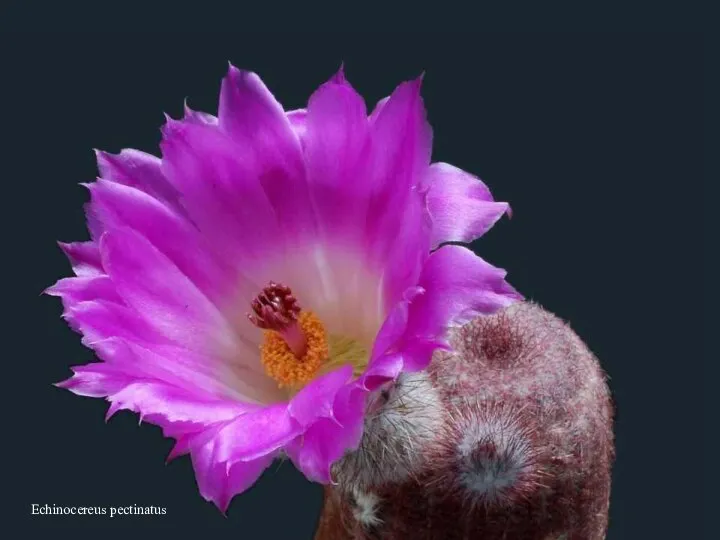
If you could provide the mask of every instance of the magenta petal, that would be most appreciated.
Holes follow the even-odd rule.
[[[395,208],[393,204],[405,200],[411,187],[423,188],[427,169],[430,163],[432,139],[432,131],[426,119],[426,113],[420,93],[421,83],[419,79],[401,84],[392,94],[379,112],[372,119],[370,126],[373,148],[372,160],[373,174],[372,181],[375,194],[373,209]],[[380,216],[390,217],[383,212]]]
[[[430,253],[432,224],[431,218],[427,208],[426,196],[416,191],[412,191],[405,205],[405,211],[397,213],[402,216],[402,223],[396,234],[394,247],[387,259],[384,277],[384,288],[386,308],[393,305],[400,300],[403,293],[407,288],[416,285],[423,265]]]
[[[253,406],[237,402],[216,400],[212,401],[188,394],[186,390],[180,389],[152,380],[137,380],[108,397],[111,402],[111,413],[120,410],[128,410],[138,413],[143,421],[160,426],[166,436],[177,437],[182,434],[204,430],[218,423],[227,422],[232,418],[248,414]]]
[[[139,189],[153,197],[163,201],[177,208],[177,192],[167,180],[162,173],[160,158],[132,149],[123,149],[120,154],[114,155],[106,152],[96,151],[98,166],[101,177],[107,180]]]
[[[60,280],[45,291],[48,295],[61,297],[66,308],[77,304],[81,302],[97,300],[119,304],[124,304],[120,296],[119,296],[111,279],[106,275],[93,275],[87,276],[65,278]]]
[[[443,242],[470,242],[484,234],[501,216],[509,211],[509,204],[502,202],[494,202],[489,190],[480,179],[446,163],[435,163],[430,166],[430,187],[428,195],[428,206],[432,219],[432,245],[433,249]]]
[[[347,450],[355,449],[358,445],[362,436],[364,425],[364,417],[368,395],[367,389],[363,387],[357,380],[354,384],[348,385],[339,391],[335,399],[334,406],[334,419],[336,424],[345,428],[343,440]]]
[[[292,462],[309,480],[326,484],[331,482],[330,468],[333,462],[341,457],[345,448],[339,449],[337,444],[333,444],[333,440],[337,440],[337,435],[342,432],[342,428],[330,420],[326,419],[320,419],[305,432],[302,437],[288,444],[285,450]],[[333,456],[333,449],[337,455]]]
[[[68,258],[74,271],[77,276],[82,276],[101,275],[105,273],[103,269],[98,245],[94,242],[79,242],[67,243],[59,242],[58,244]]]
[[[302,435],[286,445],[286,452],[296,466],[311,480],[324,483],[331,482],[330,467],[347,451],[356,448],[362,437],[367,390],[357,383],[350,384],[342,383],[352,376],[351,369],[342,368],[326,376],[322,384],[315,386],[317,410],[312,409],[309,393],[296,404],[297,396],[290,407],[296,406],[292,414],[302,422],[310,422]],[[319,395],[322,385],[327,391],[327,395]]]
[[[396,378],[403,370],[408,346],[405,340],[408,330],[409,311],[411,303],[426,292],[422,287],[411,287],[405,291],[403,298],[391,309],[376,338],[368,368],[359,381],[366,390],[373,391],[387,382]]]
[[[403,299],[397,302],[390,311],[376,337],[371,356],[371,366],[373,360],[388,352],[391,348],[397,344],[406,332],[408,319],[409,306],[415,299],[426,292],[422,287],[411,287],[404,292]]]
[[[180,447],[186,440],[205,441],[202,445],[194,446],[192,452],[193,461],[201,493],[205,498],[214,502],[224,511],[233,495],[248,488],[272,461],[273,455],[261,455],[256,460],[228,462],[221,460],[220,449],[227,446],[228,442],[218,437],[218,433],[236,418],[252,413],[254,406],[231,401],[195,399],[188,393],[151,379],[141,380],[125,374],[120,366],[105,364],[92,364],[74,368],[75,374],[72,378],[58,385],[81,395],[96,397],[107,397],[111,404],[108,416],[121,409],[127,409],[138,413],[143,421],[159,425],[166,436],[177,438],[179,442],[170,458],[190,451],[190,446]]]
[[[433,353],[438,349],[451,350],[446,340],[442,338],[430,339],[425,340],[416,338],[411,340],[403,346],[401,355],[403,363],[403,371],[412,372],[423,370],[427,368],[432,360]]]
[[[303,412],[302,419],[314,421],[305,430],[302,435],[289,443],[286,447],[286,452],[295,465],[311,480],[323,483],[331,482],[330,468],[345,452],[356,448],[362,437],[367,390],[358,383],[340,385],[341,380],[352,373],[348,370],[345,374],[342,369],[337,371],[324,382],[333,397],[331,411],[324,407],[324,411],[313,412],[309,408]],[[327,405],[327,398],[323,397],[319,403]],[[296,409],[296,415],[300,409]]]
[[[286,403],[261,408],[236,418],[221,430],[216,437],[218,446],[216,450],[216,460],[233,463],[240,460],[245,461],[255,459],[279,449],[303,432],[303,427],[289,414]]]
[[[361,409],[359,413],[353,420],[353,426],[341,426],[329,419],[321,418],[310,427],[303,435],[286,446],[287,454],[295,465],[309,480],[326,484],[332,481],[330,470],[333,463],[342,457],[346,450],[356,447],[359,442],[358,434],[362,433],[363,414]],[[357,425],[360,429],[351,429]]]
[[[142,236],[129,229],[120,229],[105,233],[101,242],[103,264],[124,300],[137,310],[138,316],[159,333],[176,343],[197,351],[231,351],[237,349],[236,334],[219,311],[186,275]]]
[[[209,125],[218,125],[218,118],[210,114],[204,112],[192,110],[187,104],[186,101],[184,108],[184,115],[183,120],[192,123],[202,124]]]
[[[234,401],[211,399],[195,396],[185,390],[151,378],[138,379],[137,374],[118,364],[102,363],[93,363],[73,368],[74,373],[73,377],[57,385],[81,395],[96,397],[105,397],[112,403],[112,412],[124,409],[139,413],[143,420],[161,426],[166,436],[178,437],[184,434],[198,432],[217,424],[224,424],[239,416],[255,410],[257,406]]]
[[[92,364],[75,368],[74,377],[58,385],[79,394],[97,397],[107,396],[111,403],[110,414],[121,409],[127,409],[139,413],[143,421],[161,426],[165,435],[183,440],[189,436],[196,441],[204,440],[204,444],[194,446],[191,452],[200,490],[205,498],[214,502],[224,511],[233,495],[248,488],[272,461],[274,454],[263,454],[254,459],[228,461],[223,453],[232,443],[232,437],[236,433],[223,432],[224,426],[232,425],[235,420],[255,414],[253,407],[236,402],[193,399],[188,393],[152,380],[138,380],[134,377],[125,375],[120,367],[106,364]],[[262,443],[257,441],[256,448],[262,448]],[[254,428],[259,429],[259,425],[255,421]],[[272,424],[267,428],[277,428]]]
[[[458,246],[445,246],[430,255],[422,270],[418,284],[426,291],[414,298],[408,307],[406,332],[397,348],[397,355],[402,357],[403,368],[409,371],[424,369],[430,362],[434,350],[447,346],[445,338],[448,327],[465,323],[479,315],[490,314],[522,297],[504,280],[506,272],[490,265],[466,248]],[[383,359],[390,371],[397,366],[398,360]],[[371,381],[376,384],[383,378],[375,376]],[[378,367],[385,366],[379,362]]]
[[[125,339],[109,338],[93,344],[93,348],[104,361],[123,367],[126,372],[140,379],[156,379],[178,388],[182,388],[193,395],[204,396],[208,399],[216,399],[225,398],[254,403],[272,396],[280,397],[276,384],[263,373],[237,367],[230,370],[222,360],[211,356],[195,353],[187,349],[167,344],[141,344]]]
[[[90,301],[85,301],[74,304],[68,304],[63,316],[73,329],[83,334],[83,342],[87,347],[95,348],[95,343],[114,337],[142,343],[164,343],[168,340],[153,329],[133,308],[113,302],[105,302],[98,299]]]
[[[248,165],[249,172],[264,190],[286,234],[304,236],[316,232],[315,222],[300,144],[282,107],[255,73],[239,70],[231,65],[229,71],[222,84],[219,108],[219,126],[230,135],[237,145],[237,151]]]
[[[95,242],[99,241],[99,239],[104,231],[103,224],[95,209],[91,203],[87,203],[83,205],[83,207],[85,213],[87,228],[90,234],[91,239]],[[87,184],[81,184],[86,187],[87,187]]]
[[[301,146],[304,146],[304,142],[306,131],[306,125],[307,109],[297,109],[292,111],[288,111],[286,114],[288,120],[296,136],[300,140]]]
[[[469,321],[479,315],[491,314],[500,308],[522,298],[505,280],[506,272],[489,264],[468,249],[460,246],[449,245],[442,247],[430,255],[422,270],[419,285],[425,289],[425,294],[417,297],[409,307],[408,326],[408,334],[427,342],[436,341],[444,336],[448,325],[459,325]]]
[[[425,178],[430,163],[432,132],[428,124],[420,92],[420,80],[400,84],[370,123],[372,145],[370,182],[372,187],[372,195],[366,227],[371,258],[380,263],[385,273],[385,296],[388,308],[398,301],[406,288],[415,285],[422,265],[430,249],[431,219],[426,207]]]
[[[386,96],[386,97],[379,100],[370,115],[369,119],[371,123],[374,122],[390,98],[390,96]]]
[[[290,171],[302,168],[302,158],[297,140],[294,136],[282,107],[275,99],[259,77],[254,73],[230,66],[228,73],[222,83],[218,116],[220,127],[241,143],[254,145],[257,153],[255,157],[266,160]]]
[[[203,364],[196,363],[188,367],[188,362],[184,360],[184,350],[176,348],[170,349],[174,354],[165,356],[158,354],[146,347],[143,347],[132,341],[116,337],[110,337],[93,345],[100,358],[139,380],[156,380],[189,392],[198,395],[204,394],[210,397],[214,388],[207,389],[207,371],[211,366],[211,361]]]
[[[344,240],[357,240],[363,232],[359,225],[365,221],[372,185],[368,180],[369,128],[364,100],[343,77],[335,76],[324,84],[310,96],[304,121],[305,129],[303,140],[309,178],[312,182],[313,200],[316,206],[323,233],[327,236],[339,237]]]
[[[257,266],[285,244],[277,213],[259,181],[260,168],[256,159],[250,155],[252,148],[241,147],[216,126],[169,119],[163,129],[163,139],[162,144],[164,174],[181,194],[181,201],[188,214],[215,253],[224,255],[228,261],[245,266],[249,264]]]
[[[218,506],[221,511],[225,512],[230,502],[235,495],[244,492],[254,484],[275,459],[275,455],[266,455],[251,461],[242,461],[233,464],[227,473],[227,487],[225,497],[218,500]]]
[[[114,394],[133,382],[133,378],[125,373],[121,373],[111,367],[109,370],[107,365],[102,363],[95,363],[91,364],[83,365],[73,367],[73,376],[66,380],[56,384],[55,386],[69,390],[78,395],[82,396],[99,398]]]
[[[361,383],[364,388],[369,391],[375,391],[387,382],[395,379],[403,370],[405,364],[403,355],[400,353],[390,353],[380,357],[372,363],[364,374],[361,379]]]
[[[211,299],[217,303],[227,297],[228,287],[237,287],[237,276],[221,265],[209,251],[196,228],[173,209],[142,191],[131,187],[102,180],[88,185],[92,198],[91,203],[97,217],[103,224],[105,231],[128,227],[143,235],[152,245],[174,262],[178,269]]]
[[[274,456],[270,455],[262,456],[254,460],[245,462],[238,462],[229,467],[224,463],[218,460],[216,455],[217,445],[213,440],[191,455],[199,490],[204,499],[216,504],[222,512],[226,512],[233,496],[243,491],[255,483],[265,469],[272,463]]]
[[[291,401],[288,407],[289,413],[303,426],[309,425],[319,418],[334,418],[334,404],[337,393],[352,379],[353,370],[351,365],[347,365],[317,378],[300,391]]]

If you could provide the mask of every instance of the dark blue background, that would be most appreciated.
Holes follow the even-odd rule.
[[[165,466],[164,459],[172,445],[154,426],[137,426],[137,417],[123,412],[104,425],[105,402],[80,398],[50,385],[69,376],[68,366],[89,361],[92,356],[62,321],[59,301],[39,294],[70,269],[54,242],[86,239],[82,206],[88,195],[78,184],[95,178],[93,147],[115,152],[129,146],[156,153],[163,111],[179,117],[185,97],[193,108],[215,112],[217,93],[228,62],[257,71],[286,108],[297,108],[344,61],[348,78],[372,105],[401,81],[426,71],[423,93],[435,134],[434,157],[478,174],[500,199],[512,203],[514,219],[504,220],[474,246],[485,259],[509,270],[509,280],[523,293],[569,321],[599,357],[610,376],[619,411],[609,539],[701,538],[697,491],[698,473],[686,450],[692,436],[702,431],[701,396],[697,385],[701,362],[703,111],[702,50],[698,36],[665,34],[480,34],[461,33],[409,34],[43,34],[2,37],[2,101],[4,234],[5,297],[18,304],[6,308],[3,396],[8,402],[4,409],[5,490],[13,495],[3,509],[30,528],[91,529],[103,537],[116,530],[176,529],[174,538],[190,537],[199,527],[218,539],[311,539],[321,502],[321,487],[309,484],[288,464],[273,467],[252,490],[235,499],[226,518],[198,495],[188,457]],[[165,517],[29,517],[31,503],[76,506],[151,505],[167,507]]]

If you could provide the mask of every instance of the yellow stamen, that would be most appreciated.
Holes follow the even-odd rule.
[[[327,358],[329,351],[325,328],[319,318],[313,312],[305,311],[299,314],[297,323],[305,337],[307,342],[306,351],[301,358],[296,357],[280,333],[273,330],[264,330],[264,342],[261,346],[261,361],[267,373],[278,382],[279,387],[289,389],[305,385],[314,378]]]
[[[354,339],[338,335],[328,335],[319,317],[310,311],[303,311],[298,315],[297,324],[306,341],[306,349],[301,358],[296,356],[280,332],[273,330],[264,330],[264,341],[261,347],[261,361],[268,375],[277,381],[279,387],[286,390],[290,397],[294,395],[315,378],[347,364],[352,364],[354,377],[361,375],[367,366],[369,357],[367,348]]]

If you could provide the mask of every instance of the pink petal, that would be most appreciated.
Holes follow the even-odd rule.
[[[385,271],[383,275],[384,281],[385,309],[400,301],[404,292],[417,283],[422,268],[430,253],[432,224],[431,218],[427,208],[426,196],[414,190],[409,196],[405,206],[405,211],[396,213],[402,217],[402,221],[395,233],[395,244],[387,259]]]
[[[333,461],[343,455],[333,459],[330,454],[328,445],[342,429],[331,421],[326,419],[321,419],[307,430],[301,438],[288,444],[285,450],[288,456],[296,467],[311,481],[327,484],[331,481],[330,469]]]
[[[125,149],[116,155],[100,151],[96,151],[99,172],[101,177],[107,180],[142,190],[149,195],[174,207],[179,208],[177,201],[178,193],[163,175],[161,166],[161,162],[159,158],[134,149]]]
[[[369,126],[364,102],[340,72],[313,93],[309,100],[304,121],[305,127],[303,139],[308,176],[312,183],[313,201],[316,206],[321,229],[325,237],[339,238],[345,243],[361,240],[372,187],[369,181],[369,165],[368,154],[370,150]]]
[[[314,204],[317,209],[324,241],[335,246],[334,251],[355,249],[368,268],[384,278],[383,296],[385,304],[382,308],[387,310],[400,299],[404,290],[416,283],[422,265],[430,250],[431,220],[427,211],[423,181],[429,164],[431,133],[419,93],[420,81],[402,84],[386,102],[382,111],[368,120],[364,102],[347,81],[341,71],[313,94],[309,101],[304,121],[303,143]],[[332,282],[353,284],[357,271],[348,273],[345,268],[328,265],[322,271],[331,274]]]
[[[407,332],[408,317],[410,304],[425,292],[421,287],[412,287],[405,291],[404,298],[393,306],[376,337],[371,355],[371,359],[368,368],[360,379],[360,384],[369,391],[373,391],[394,378],[403,370],[404,364],[403,355],[398,352],[403,344],[403,339]]]
[[[86,224],[91,238],[94,242],[98,242],[104,231],[103,224],[96,212],[91,203],[85,203],[83,207],[86,219]]]
[[[367,389],[362,386],[359,381],[355,381],[353,384],[349,384],[338,391],[333,404],[333,413],[330,419],[334,420],[336,424],[345,428],[345,439],[346,449],[351,449],[356,448],[362,435],[364,422],[364,415],[368,394]]]
[[[332,382],[326,381],[332,400],[331,408],[327,408],[328,398],[317,396],[322,411],[314,414],[308,407],[304,412],[302,420],[312,420],[312,424],[307,426],[301,435],[286,445],[285,450],[292,461],[310,480],[325,483],[331,482],[330,471],[332,464],[343,456],[345,452],[353,450],[359,445],[363,431],[367,391],[359,382],[338,386],[343,377],[336,376]]]
[[[237,417],[220,430],[216,437],[217,446],[216,451],[216,459],[221,462],[230,464],[240,461],[248,461],[276,451],[303,432],[304,428],[292,417],[288,411],[286,402],[274,405],[267,406]]]
[[[139,189],[107,181],[101,180],[87,186],[91,193],[91,203],[98,218],[103,224],[104,230],[112,230],[128,227],[139,233],[176,265],[179,271],[192,281],[198,288],[219,306],[228,299],[229,293],[234,293],[241,281],[240,276],[221,264],[213,255],[195,227],[173,209]]]
[[[443,333],[437,337],[432,338],[408,337],[407,342],[403,344],[401,350],[396,354],[402,358],[402,371],[414,372],[426,369],[430,363],[434,352],[438,350],[451,350]]]
[[[82,396],[98,398],[114,394],[135,381],[132,377],[123,373],[118,373],[112,368],[108,370],[106,365],[102,363],[94,363],[92,364],[82,365],[71,368],[74,372],[73,376],[66,380],[56,384],[57,387],[67,389],[78,395]]]
[[[504,214],[509,212],[509,204],[501,202],[494,202],[489,190],[481,180],[457,168],[445,163],[435,163],[430,166],[430,187],[428,195],[428,206],[432,219],[432,249],[444,242],[470,242],[484,234]]]
[[[296,136],[299,140],[302,148],[304,146],[304,142],[306,131],[306,125],[307,109],[297,109],[292,111],[288,111],[286,115],[292,129]]]
[[[192,394],[187,391],[149,377],[138,379],[137,374],[128,371],[126,366],[115,363],[94,363],[73,367],[74,374],[71,378],[57,385],[80,395],[96,397],[106,397],[112,404],[111,413],[122,409],[138,413],[146,421],[162,427],[165,435],[175,437],[204,430],[214,425],[223,425],[237,417],[257,409],[257,406],[229,400],[210,399]]]
[[[82,302],[97,300],[119,304],[124,304],[121,298],[118,294],[112,281],[108,276],[104,275],[95,275],[65,278],[60,280],[45,291],[48,295],[61,297],[66,308]]]
[[[258,480],[262,473],[273,461],[274,455],[265,455],[251,461],[234,463],[228,470],[227,465],[217,460],[216,455],[217,445],[215,441],[211,441],[192,455],[192,459],[199,490],[203,498],[216,504],[222,512],[226,513],[233,496],[245,490]]]
[[[217,503],[220,510],[226,512],[232,498],[237,494],[244,492],[254,484],[275,459],[275,455],[266,455],[251,461],[241,461],[233,464],[227,473],[227,485],[224,495],[218,499]]]
[[[297,430],[282,434],[276,421],[278,408],[262,409],[234,401],[197,399],[187,392],[152,379],[138,380],[135,375],[127,376],[121,366],[106,364],[92,364],[74,368],[75,374],[72,378],[57,385],[81,395],[106,398],[112,403],[108,416],[123,408],[139,413],[142,420],[162,427],[164,434],[182,441],[190,440],[201,443],[174,450],[172,458],[190,450],[201,495],[225,511],[232,497],[250,487],[273,460],[275,452],[264,453],[264,449],[276,447],[287,438],[297,436]],[[238,451],[244,449],[259,452],[256,458],[238,459]],[[238,434],[241,438],[237,447],[233,446]],[[239,429],[228,429],[228,426],[239,426]]]
[[[200,111],[195,111],[190,108],[186,101],[184,109],[184,115],[183,120],[192,123],[202,124],[209,125],[218,125],[218,118],[210,114]]]
[[[284,239],[276,212],[258,180],[257,163],[247,157],[249,150],[240,148],[230,137],[216,126],[169,119],[163,130],[162,148],[164,173],[181,195],[181,201],[189,216],[216,253],[223,254],[229,262],[248,268],[259,268],[272,255],[284,249]]]
[[[137,311],[138,317],[160,334],[178,344],[200,352],[231,355],[239,346],[235,333],[221,313],[187,276],[183,274],[173,262],[161,253],[140,234],[129,229],[119,229],[105,233],[101,241],[101,249],[103,264],[124,300]]]
[[[228,133],[236,144],[236,152],[246,164],[247,182],[256,182],[264,191],[277,217],[280,226],[285,234],[305,239],[316,232],[315,217],[311,201],[300,144],[282,107],[256,74],[230,66],[229,71],[222,84],[218,116],[220,128]]]
[[[506,272],[490,265],[468,249],[460,246],[449,245],[442,247],[431,254],[424,266],[418,284],[427,292],[415,299],[409,307],[406,340],[406,345],[416,352],[429,348],[444,338],[448,325],[460,325],[471,320],[479,315],[490,314],[502,307],[522,298],[505,280]],[[415,369],[408,364],[408,369]]]
[[[424,189],[423,181],[430,163],[432,132],[426,120],[426,116],[420,92],[420,79],[404,83],[396,89],[370,125],[373,149],[370,157],[372,164],[371,190],[372,198],[368,216],[369,235],[375,242],[375,250],[384,255],[394,245],[397,232],[403,225],[403,215],[399,215],[398,210],[409,204],[412,195],[416,190],[422,193]]]
[[[82,276],[101,275],[105,273],[103,269],[98,245],[93,241],[88,242],[58,243],[60,247],[68,258],[74,271],[77,276]]]
[[[378,101],[371,114],[369,118],[370,122],[374,122],[390,98],[390,96],[387,96]]]
[[[209,400],[201,396],[194,396],[183,389],[179,389],[151,380],[136,380],[108,397],[111,404],[109,416],[120,410],[128,410],[138,413],[142,421],[160,426],[166,436],[176,437],[189,432],[200,432],[219,423],[229,422],[233,418],[244,416],[252,411],[249,405],[234,401]]]
[[[266,376],[257,362],[260,371],[252,370],[244,366],[235,366],[220,358],[195,353],[190,350],[167,344],[141,344],[125,339],[109,338],[94,344],[94,348],[102,359],[113,364],[123,366],[127,373],[141,379],[152,378],[180,388],[184,388],[193,395],[202,395],[209,399],[222,398],[234,399],[246,403],[256,403],[263,402],[267,399],[281,399],[282,395],[273,380]]]
[[[372,120],[370,129],[372,141],[372,197],[368,212],[367,235],[372,259],[380,262],[384,271],[386,307],[390,307],[400,300],[404,290],[416,284],[423,263],[430,249],[431,220],[426,208],[424,179],[430,162],[432,132],[426,120],[425,110],[420,95],[420,79],[399,85]]]
[[[291,401],[288,407],[289,414],[303,426],[309,425],[319,418],[333,418],[335,397],[338,393],[352,378],[353,370],[351,365],[346,365],[315,379],[299,392]]]
[[[160,334],[149,324],[131,307],[113,302],[105,302],[99,299],[76,303],[66,304],[66,309],[63,315],[67,322],[74,330],[83,334],[83,344],[94,349],[96,343],[112,337],[117,337],[140,343],[165,343],[169,341]]]
[[[403,298],[394,305],[390,311],[378,333],[371,354],[371,359],[375,359],[384,354],[396,351],[396,347],[407,330],[408,314],[411,303],[420,296],[424,294],[425,290],[421,287],[416,286],[407,289],[404,293]]]
[[[359,442],[356,431],[348,429],[344,426],[340,426],[331,420],[323,418],[314,423],[304,434],[287,445],[286,450],[287,454],[294,464],[309,480],[326,484],[332,481],[330,470],[333,463],[342,457],[346,450],[356,447]],[[360,426],[360,435],[362,431],[363,417],[361,413],[355,420],[355,424]]]
[[[383,354],[373,361],[361,378],[361,383],[364,388],[371,392],[377,390],[386,383],[393,380],[405,369],[404,355],[398,352]]]

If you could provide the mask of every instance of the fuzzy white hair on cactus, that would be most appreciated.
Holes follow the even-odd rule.
[[[370,406],[376,410],[367,417],[364,435],[359,449],[345,457],[335,468],[335,476],[340,485],[353,486],[363,490],[372,486],[403,482],[415,471],[425,468],[425,449],[441,436],[444,419],[444,408],[438,392],[426,372],[402,373],[394,383],[375,396],[376,402]]]
[[[508,495],[520,484],[531,481],[535,457],[529,434],[519,423],[516,411],[508,411],[501,407],[483,408],[479,405],[469,417],[461,421],[458,431],[462,434],[457,446],[459,467],[457,480],[466,490],[466,498],[471,502],[508,504],[514,499]]]
[[[352,492],[355,504],[353,510],[353,517],[364,527],[368,528],[378,526],[382,521],[378,516],[377,511],[380,501],[379,497],[373,493],[354,488]]]

